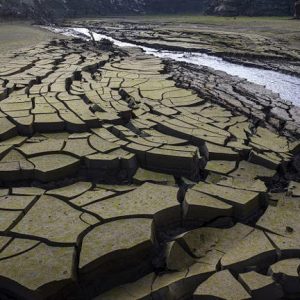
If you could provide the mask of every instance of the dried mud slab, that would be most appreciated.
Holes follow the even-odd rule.
[[[212,276],[206,281],[199,286],[194,293],[194,299],[209,299],[207,298],[216,299],[251,299],[250,295],[246,291],[239,283],[230,273],[230,272],[226,270],[217,273]]]
[[[94,289],[100,290],[104,287],[98,286],[99,282],[104,281],[108,285],[116,285],[124,280],[123,276],[127,276],[126,271],[132,276],[137,277],[140,272],[145,272],[150,270],[150,264],[153,253],[153,243],[154,237],[152,231],[152,220],[143,218],[135,219],[133,218],[113,221],[96,227],[86,234],[83,239],[80,255],[79,266],[79,274],[83,282],[87,281],[88,286],[94,285]]]
[[[270,297],[273,299],[280,299],[284,296],[283,295],[282,287],[277,283],[269,276],[263,275],[254,271],[249,272],[245,273],[239,275],[239,280],[240,282],[251,296],[255,299],[265,299],[266,297]]]
[[[60,289],[61,284],[65,284],[68,285],[72,280],[72,264],[74,252],[74,247],[53,247],[36,241],[19,239],[13,239],[11,243],[3,250],[0,261],[1,267],[1,276],[8,278],[14,282],[7,282],[7,286],[9,289],[13,288],[13,292],[15,295],[20,297],[25,296],[24,290],[26,289],[34,291],[48,289],[44,286],[50,282],[54,283],[51,287],[52,291],[47,291],[54,294]],[[0,287],[5,289],[5,285]]]
[[[181,220],[181,208],[177,198],[178,189],[174,187],[171,187],[156,185],[150,183],[146,183],[133,191],[114,197],[108,198],[110,199],[95,202],[84,207],[86,210],[98,215],[104,220],[115,219],[122,217],[146,216],[154,219],[155,225],[158,227],[166,227],[172,224],[179,224]]]

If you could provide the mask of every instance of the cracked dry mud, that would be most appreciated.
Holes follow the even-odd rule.
[[[275,39],[265,34],[269,30],[266,25],[265,33],[261,27],[261,32],[257,31],[253,28],[246,28],[241,25],[241,28],[228,30],[228,24],[223,26],[210,24],[203,25],[191,22],[180,22],[180,16],[176,23],[164,18],[150,19],[141,21],[133,18],[121,18],[96,20],[74,20],[70,22],[70,26],[80,26],[91,28],[97,32],[116,38],[116,39],[150,47],[157,49],[207,53],[212,55],[221,57],[225,60],[236,63],[265,69],[278,71],[296,76],[300,76],[300,68],[299,64],[300,52],[298,47],[290,45],[289,40],[285,40],[281,31],[282,39]]]
[[[0,299],[95,299],[99,300],[158,299],[262,299],[296,298],[300,296],[299,266],[300,242],[299,214],[300,210],[300,185],[297,170],[297,155],[300,145],[293,134],[277,129],[268,122],[258,122],[254,115],[221,106],[198,93],[194,89],[177,87],[181,82],[170,79],[165,63],[136,49],[104,49],[100,42],[97,46],[77,40],[56,40],[28,49],[1,56],[0,78],[0,178],[2,187],[0,191]]]

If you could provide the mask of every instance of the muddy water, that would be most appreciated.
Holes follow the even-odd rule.
[[[278,72],[249,67],[228,62],[218,57],[200,53],[167,51],[162,51],[130,43],[123,42],[104,35],[93,32],[93,35],[96,41],[103,39],[107,39],[111,41],[116,45],[120,47],[137,47],[143,49],[146,53],[160,58],[171,59],[177,61],[189,63],[201,66],[209,67],[216,70],[223,71],[231,75],[246,79],[250,82],[265,86],[268,89],[279,94],[282,99],[290,101],[295,105],[300,106],[300,78],[284,74]],[[90,31],[86,28],[51,28],[51,30],[67,35],[80,37],[91,38]]]

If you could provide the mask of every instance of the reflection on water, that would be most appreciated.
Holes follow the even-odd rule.
[[[107,39],[111,41],[116,45],[120,47],[137,47],[143,49],[146,53],[162,58],[172,59],[176,61],[184,62],[202,66],[206,66],[217,70],[226,72],[228,74],[244,78],[251,82],[265,86],[268,89],[280,95],[282,99],[290,101],[296,105],[300,106],[300,78],[284,74],[278,72],[249,67],[228,62],[218,57],[200,53],[196,53],[168,51],[162,51],[130,43],[119,41],[108,36],[93,32],[94,39],[98,41],[102,39]],[[90,39],[91,37],[89,29],[85,28],[51,28],[51,30],[68,35],[81,37],[84,36]]]

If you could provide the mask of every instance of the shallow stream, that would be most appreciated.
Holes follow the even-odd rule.
[[[231,75],[246,79],[250,82],[265,86],[268,89],[279,94],[282,99],[290,101],[295,105],[300,106],[300,78],[278,72],[245,66],[228,62],[218,57],[201,53],[171,51],[163,50],[163,51],[117,40],[109,36],[92,32],[95,40],[99,41],[102,39],[107,39],[113,42],[116,46],[123,47],[137,47],[143,49],[148,54],[156,56],[156,57],[194,64],[200,66],[205,66],[216,70],[223,71]],[[48,28],[55,32],[67,35],[81,37],[86,37],[87,39],[91,39],[90,31],[86,28]]]

